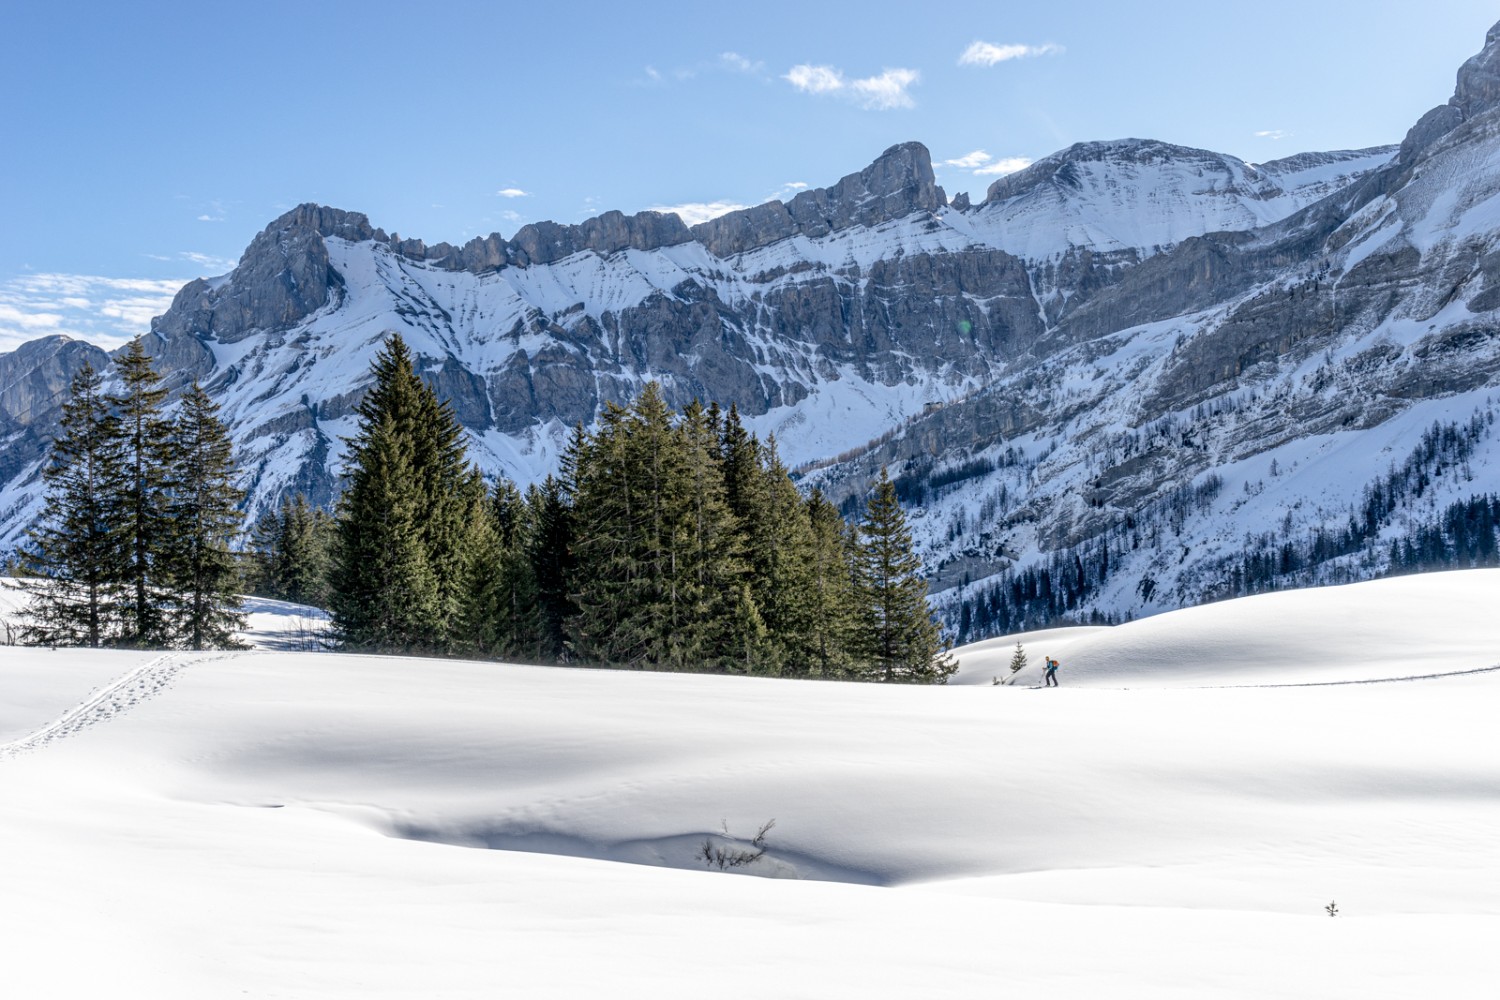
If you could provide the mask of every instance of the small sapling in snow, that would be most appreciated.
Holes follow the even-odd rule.
[[[1336,901],[1332,901],[1324,907],[1324,908],[1330,917],[1338,916],[1338,909]]]
[[[1009,664],[1011,672],[1012,680],[1027,664],[1027,656],[1021,643],[1018,642]]]

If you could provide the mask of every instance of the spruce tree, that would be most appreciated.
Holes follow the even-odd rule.
[[[274,570],[278,597],[289,602],[326,608],[329,598],[329,577],[334,539],[335,523],[328,513],[309,504],[305,495],[299,492],[294,499],[284,499],[277,517],[277,540]]]
[[[828,501],[820,490],[814,489],[806,504],[810,540],[810,578],[807,591],[808,623],[803,642],[796,655],[805,658],[810,675],[834,678],[845,674],[853,667],[852,647],[860,592],[855,585],[857,575],[854,560],[856,549],[852,532],[835,505]]]
[[[467,584],[461,600],[461,619],[467,647],[484,654],[519,661],[536,661],[544,658],[542,622],[534,567],[531,559],[533,526],[531,508],[512,483],[502,478],[496,485],[488,502],[477,506],[469,524],[465,547]]]
[[[539,640],[538,655],[545,662],[559,662],[568,659],[567,622],[578,610],[568,593],[574,574],[573,541],[573,517],[568,492],[563,481],[549,475],[541,485],[528,488],[526,498],[532,530],[528,538],[528,558],[533,571],[537,595]]]
[[[121,489],[119,529],[131,555],[126,575],[132,598],[123,609],[123,644],[141,646],[165,645],[170,637],[163,601],[167,598],[162,561],[171,536],[166,504],[173,485],[169,477],[174,464],[172,424],[163,413],[168,390],[153,367],[138,336],[115,361],[121,392],[106,397],[117,418],[126,475]]]
[[[859,572],[862,595],[860,650],[867,676],[887,682],[944,683],[957,664],[946,654],[939,628],[926,603],[927,588],[910,532],[888,473],[884,470],[867,507],[866,519],[859,532]]]
[[[59,435],[42,474],[47,487],[41,516],[19,558],[29,575],[19,583],[30,597],[23,614],[22,641],[35,644],[78,645],[96,648],[114,643],[118,637],[131,552],[120,528],[120,503],[126,476],[118,424],[102,391],[103,377],[86,364],[71,380],[69,401],[64,404]]]
[[[412,437],[388,412],[364,419],[355,446],[349,486],[340,501],[338,546],[332,600],[333,624],[345,647],[400,652],[431,652],[440,601],[438,586],[421,541],[421,519],[426,513],[414,466]]]
[[[760,508],[752,522],[750,563],[753,569],[751,592],[767,630],[774,651],[767,666],[773,671],[804,675],[811,672],[815,655],[809,645],[817,612],[812,591],[816,585],[815,545],[808,509],[779,456],[773,436],[762,449],[761,485],[756,492]]]
[[[453,494],[437,497],[435,491],[453,486],[447,466],[456,445],[447,427],[429,426],[436,416],[440,421],[452,415],[429,400],[430,391],[415,374],[411,354],[399,336],[392,334],[372,366],[375,382],[358,407],[359,422],[356,436],[350,440],[346,471],[348,486],[340,500],[336,552],[330,601],[334,625],[345,644],[355,648],[438,652],[447,644],[463,562],[454,560],[455,545],[447,538],[452,525],[450,504],[466,505],[470,499],[455,488]],[[434,552],[428,544],[435,539],[441,539]]]
[[[217,417],[218,407],[195,380],[184,396],[174,427],[173,465],[169,475],[173,487],[166,509],[167,547],[161,558],[166,585],[171,594],[170,633],[190,650],[239,647],[233,633],[244,628],[245,621],[237,591],[238,575],[235,557],[229,546],[239,522],[238,505],[245,494],[234,485],[235,467],[227,430]]]
[[[668,486],[671,493],[671,517],[682,526],[677,584],[686,607],[686,619],[674,628],[674,647],[678,666],[690,669],[718,668],[746,672],[764,672],[772,656],[766,630],[747,583],[742,537],[727,502],[722,466],[718,458],[718,430],[714,414],[695,401],[684,410],[677,428],[682,454],[679,479]]]

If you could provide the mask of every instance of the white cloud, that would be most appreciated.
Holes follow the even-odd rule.
[[[869,110],[884,110],[915,107],[915,103],[908,92],[909,87],[920,81],[920,72],[906,68],[887,69],[877,76],[847,80],[841,70],[827,65],[798,64],[782,77],[799,90],[816,95],[831,94],[846,98]]]
[[[1064,51],[1063,47],[1052,43],[1035,46],[1020,44],[997,44],[981,41],[975,41],[968,46],[960,56],[958,61],[959,65],[993,66],[1001,62],[1022,58],[1058,54]]]
[[[957,158],[942,161],[942,165],[965,169],[975,169],[985,165],[991,161],[991,156],[985,150],[976,150]]]
[[[1025,157],[1004,157],[996,160],[974,171],[975,176],[987,176],[1011,174],[1026,168],[1033,163],[1032,159]]]
[[[206,222],[221,222],[225,220],[222,216],[214,216],[206,214],[201,214],[197,217],[197,221]]]
[[[149,331],[150,319],[165,312],[176,292],[186,283],[184,279],[138,279],[83,275],[45,273],[22,276],[0,283],[0,351],[10,351],[25,341],[58,333],[111,349]]]
[[[797,89],[809,93],[818,94],[836,92],[841,90],[846,86],[841,72],[831,66],[802,64],[793,67],[783,78],[787,80]]]
[[[862,106],[868,109],[883,110],[915,107],[915,103],[907,91],[910,86],[920,81],[920,74],[915,70],[898,68],[886,70],[878,76],[853,81],[850,86],[857,96]]]
[[[809,186],[807,182],[797,181],[799,182],[788,182],[785,186],[787,189],[799,191],[808,187]]]
[[[673,206],[652,206],[647,210],[664,213],[676,213],[686,225],[692,226],[734,211],[742,210],[749,206],[727,201],[716,201],[707,203],[686,203]]]
[[[661,73],[653,66],[647,65],[644,70],[648,79],[652,82],[659,82],[663,79]]]
[[[1280,129],[1266,130],[1254,132],[1255,137],[1260,138],[1266,138],[1274,140],[1278,140],[1289,137],[1292,133]]]
[[[495,192],[499,196],[509,198],[527,197],[531,193],[522,189],[514,187],[507,187]]]

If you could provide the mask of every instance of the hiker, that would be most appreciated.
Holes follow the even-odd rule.
[[[1044,686],[1059,686],[1056,677],[1056,672],[1060,664],[1049,656],[1044,659],[1046,659]]]

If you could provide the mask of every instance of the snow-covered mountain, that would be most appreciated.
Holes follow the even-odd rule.
[[[994,184],[980,205],[945,198],[921,144],[903,143],[834,185],[687,227],[675,215],[609,213],[574,227],[545,222],[455,246],[389,236],[357,213],[304,204],[270,224],[227,276],[186,285],[147,342],[177,379],[201,378],[221,401],[252,481],[252,511],[297,488],[326,503],[336,491],[343,446],[371,359],[387,332],[401,332],[470,432],[473,456],[490,472],[529,482],[551,470],[569,428],[656,378],[676,404],[697,396],[736,403],[757,432],[776,435],[784,456],[851,503],[883,465],[903,481],[940,589],[965,585],[964,597],[1067,560],[1085,579],[1048,613],[1136,615],[1237,590],[1251,553],[1320,543],[1312,534],[1348,524],[1377,476],[1397,471],[1357,539],[1338,541],[1335,562],[1291,552],[1295,573],[1357,576],[1384,572],[1391,559],[1374,551],[1419,530],[1443,502],[1500,488],[1500,469],[1491,472],[1487,409],[1500,361],[1495,339],[1500,235],[1500,44],[1493,30],[1483,51],[1461,69],[1454,100],[1423,117],[1399,147],[1301,155],[1261,165],[1145,139],[1077,144]],[[7,418],[0,506],[0,544],[12,544],[37,507],[39,447],[50,425]]]
[[[1493,429],[1500,374],[1500,32],[1491,30],[1485,50],[1462,67],[1454,100],[1423,117],[1389,162],[1300,211],[1256,229],[1191,237],[1141,263],[1049,325],[1034,357],[962,401],[916,419],[898,436],[848,464],[819,472],[826,485],[855,494],[880,465],[905,478],[906,494],[919,507],[927,552],[949,603],[1007,627],[1055,615],[1136,615],[1268,587],[1362,578],[1404,568],[1494,558],[1494,506],[1469,501],[1500,492],[1500,446]]]

